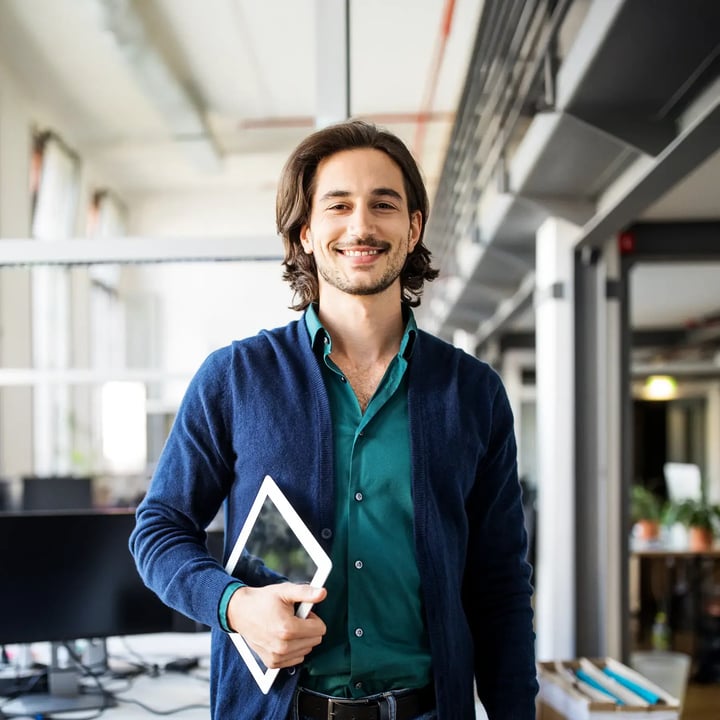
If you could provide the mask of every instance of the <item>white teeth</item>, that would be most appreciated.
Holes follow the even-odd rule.
[[[373,255],[377,255],[381,251],[377,250],[361,251],[346,250],[342,252],[347,256],[357,257]]]

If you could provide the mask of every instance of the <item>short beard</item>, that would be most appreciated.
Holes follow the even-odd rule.
[[[391,271],[382,276],[375,284],[366,286],[359,286],[348,283],[330,273],[324,268],[319,268],[319,273],[327,283],[348,294],[359,296],[368,296],[381,293],[388,289],[400,275],[402,270],[395,272]]]

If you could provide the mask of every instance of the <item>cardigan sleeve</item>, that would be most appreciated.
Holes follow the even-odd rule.
[[[137,510],[135,528],[130,538],[130,547],[142,579],[165,603],[200,622],[215,627],[219,626],[218,607],[224,590],[234,580],[207,551],[205,529],[218,512],[232,480],[234,456],[227,419],[230,410],[228,396],[228,348],[215,352],[206,360],[189,385],[160,458],[147,493]]]
[[[475,676],[479,696],[491,720],[530,720],[535,717],[535,698],[537,690],[532,606],[531,569],[527,561],[527,538],[524,522],[521,491],[517,471],[517,454],[512,412],[504,389],[498,377],[493,373],[497,386],[490,398],[489,428],[487,447],[480,461],[478,475],[467,504],[470,530],[464,592],[464,602],[474,638],[475,652]]]

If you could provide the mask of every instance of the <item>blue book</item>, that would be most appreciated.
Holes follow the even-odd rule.
[[[606,695],[618,704],[621,705],[625,705],[624,701],[609,690],[582,669],[579,669],[575,671],[577,677],[593,687]]]
[[[604,666],[603,672],[610,677],[639,696],[644,700],[651,704],[656,704],[660,702],[661,698],[655,693],[641,686],[620,674]]]

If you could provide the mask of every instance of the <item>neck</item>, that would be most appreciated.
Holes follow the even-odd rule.
[[[341,355],[357,363],[371,363],[397,353],[404,331],[399,285],[377,295],[355,296],[344,293],[322,293],[320,298],[319,317],[323,325],[331,335],[333,342],[333,356]]]

